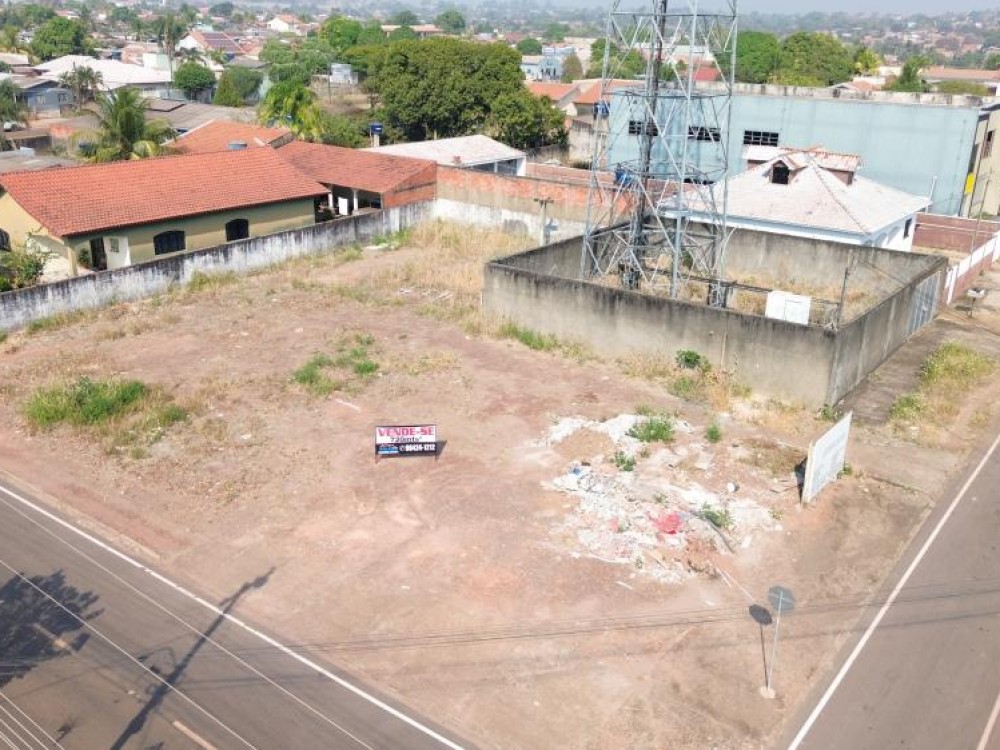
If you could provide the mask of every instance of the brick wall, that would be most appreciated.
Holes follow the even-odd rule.
[[[589,189],[586,183],[571,183],[532,177],[517,177],[450,167],[439,167],[437,175],[439,198],[493,208],[537,214],[539,208],[535,198],[550,198],[554,201],[547,207],[551,218],[582,221],[585,217]],[[577,173],[581,170],[569,170]]]

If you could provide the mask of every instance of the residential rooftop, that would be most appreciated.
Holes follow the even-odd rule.
[[[395,144],[367,149],[381,153],[430,160],[446,166],[473,166],[492,162],[525,158],[525,153],[484,135],[466,136],[416,142]]]
[[[124,227],[165,221],[181,216],[190,216],[260,205],[325,196],[327,192],[323,186],[298,171],[271,148],[251,149],[118,162],[0,175],[0,187],[54,236],[63,237],[98,233]]]
[[[311,178],[326,185],[348,185],[355,188],[375,193],[388,193],[401,183],[424,172],[435,165],[434,161],[401,156],[380,151],[360,150],[298,141],[294,141],[278,149],[279,156]]]
[[[272,128],[246,123],[229,121],[220,119],[207,122],[188,131],[177,139],[174,145],[181,153],[207,153],[242,147],[252,148],[257,147],[276,147],[284,145],[295,139],[290,130],[283,128]]]
[[[745,218],[768,222],[833,230],[848,233],[869,235],[880,231],[906,216],[925,209],[931,201],[928,197],[914,195],[860,176],[855,176],[849,185],[817,163],[818,159],[807,150],[792,154],[784,154],[728,179],[725,183],[728,194],[728,215],[733,218]],[[772,171],[776,165],[790,170],[785,184],[773,179]]]

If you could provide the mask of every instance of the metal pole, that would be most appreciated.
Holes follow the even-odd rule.
[[[771,659],[767,671],[765,689],[768,693],[772,692],[771,682],[772,684],[773,671],[776,659],[780,627],[781,615],[783,608],[783,592],[779,592],[777,611],[773,641]]]

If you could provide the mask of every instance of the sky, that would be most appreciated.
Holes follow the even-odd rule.
[[[812,11],[833,12],[837,11],[850,12],[895,13],[938,13],[950,11],[983,9],[993,4],[981,1],[969,3],[960,2],[952,4],[939,0],[840,0],[834,4],[823,0],[740,0],[739,7],[742,12],[783,13],[804,13]]]

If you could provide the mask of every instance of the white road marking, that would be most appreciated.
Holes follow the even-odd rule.
[[[10,489],[0,486],[0,491],[30,509],[146,574],[218,616],[222,616],[229,622],[345,689],[434,740],[450,750],[465,750],[458,744],[359,687],[234,616],[224,612],[218,607],[144,564]]]
[[[945,525],[1000,444],[999,433],[988,450],[961,488],[927,538],[866,630],[790,744],[788,750],[797,750],[800,746],[852,667],[871,637],[934,542]]]
[[[4,560],[0,559],[0,567],[6,568],[14,577],[18,578],[39,594],[51,602],[86,629],[102,640],[147,674],[230,734],[244,745],[252,750],[258,750],[258,748],[221,720],[195,701],[182,690],[168,682],[157,672],[152,670],[105,634],[99,630],[91,623],[83,619],[78,615]]]
[[[977,746],[977,750],[985,750],[997,721],[1000,716],[1000,694],[998,694],[982,736]]]
[[[171,725],[203,750],[217,750],[216,746],[209,742],[203,738],[180,721],[174,720]]]

